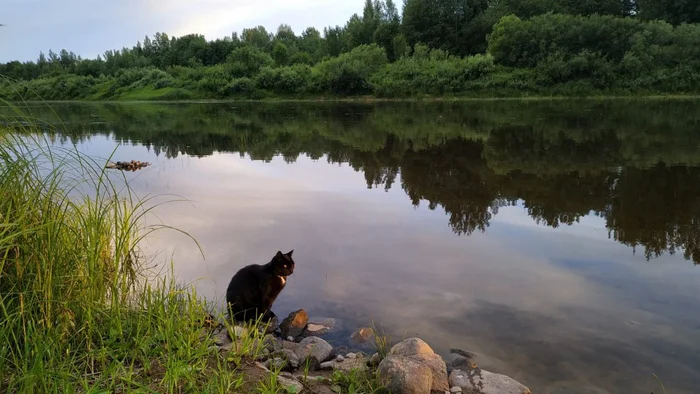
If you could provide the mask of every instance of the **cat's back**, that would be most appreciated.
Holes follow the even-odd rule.
[[[239,284],[249,284],[256,281],[260,280],[262,272],[262,266],[257,264],[253,264],[244,267],[237,271],[232,278],[230,282],[229,287],[230,288]]]

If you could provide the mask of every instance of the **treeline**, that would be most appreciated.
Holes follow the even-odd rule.
[[[53,106],[67,128],[55,136],[78,141],[99,133],[127,144],[138,143],[171,158],[183,153],[204,157],[217,152],[238,152],[256,160],[271,160],[278,155],[292,163],[302,155],[335,163],[346,163],[364,174],[367,186],[384,188],[401,187],[413,204],[445,209],[452,230],[460,235],[486,230],[501,207],[520,203],[535,222],[553,227],[575,224],[581,218],[593,213],[603,218],[612,238],[625,245],[642,248],[647,258],[682,251],[686,258],[700,265],[700,157],[696,148],[700,143],[697,131],[700,113],[694,101],[673,100],[666,102],[514,102],[449,103],[389,105],[242,104],[233,109],[227,104],[185,105],[130,105],[106,104]],[[41,119],[52,120],[52,111],[33,108],[32,113]]]
[[[259,26],[209,42],[198,33],[175,38],[159,32],[133,47],[107,51],[96,59],[84,59],[66,50],[41,54],[36,62],[11,62],[0,65],[0,73],[11,79],[0,83],[0,94],[11,99],[40,97],[46,99],[248,98],[371,95],[382,97],[447,96],[491,96],[556,94],[571,95],[617,93],[694,93],[700,89],[700,2],[686,0],[405,0],[401,13],[392,0],[367,0],[362,15],[354,14],[345,25],[325,28],[323,32],[310,27],[297,36],[288,25],[281,25],[274,34]]]

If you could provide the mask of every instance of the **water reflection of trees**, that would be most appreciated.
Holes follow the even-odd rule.
[[[467,104],[403,105],[293,105],[247,106],[219,105],[123,106],[115,105],[75,106],[58,112],[66,122],[64,136],[81,139],[93,134],[108,134],[123,142],[137,141],[170,158],[183,153],[203,157],[218,151],[239,152],[257,160],[269,160],[279,155],[293,163],[301,154],[335,163],[346,163],[364,174],[368,187],[392,188],[400,175],[401,186],[415,206],[425,202],[431,209],[442,208],[449,217],[449,225],[457,235],[485,231],[500,207],[521,203],[536,223],[553,227],[574,224],[589,213],[603,218],[612,238],[625,245],[643,248],[648,259],[683,249],[686,258],[700,264],[700,152],[700,138],[695,131],[700,115],[691,102],[613,105],[609,103],[559,104],[545,102],[533,104],[494,103],[471,107]]]

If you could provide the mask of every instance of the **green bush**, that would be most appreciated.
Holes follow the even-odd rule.
[[[370,45],[362,45],[357,47],[348,53],[341,54],[340,56],[323,61],[315,67],[314,78],[314,83],[315,87],[318,91],[344,95],[365,94],[372,92],[372,86],[369,81],[370,77],[388,62],[385,50],[374,44]]]

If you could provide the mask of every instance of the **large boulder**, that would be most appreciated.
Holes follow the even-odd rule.
[[[324,340],[319,337],[309,337],[302,340],[295,352],[299,360],[300,366],[304,366],[308,362],[312,370],[320,368],[320,364],[330,359],[333,347]]]
[[[464,393],[485,394],[531,394],[531,391],[526,386],[505,375],[493,373],[479,369],[470,369],[466,371],[457,369],[452,371],[449,377],[449,382],[451,386],[461,387]]]
[[[302,334],[307,325],[309,319],[307,313],[304,309],[300,309],[291,313],[290,313],[288,317],[283,320],[279,327],[283,338],[291,337],[295,338]]]
[[[429,367],[417,361],[403,357],[389,356],[380,363],[378,371],[381,384],[385,387],[393,394],[428,394],[431,392],[432,380],[432,373]]]
[[[416,338],[409,338],[392,347],[387,357],[379,363],[379,373],[382,381],[391,385],[390,390],[395,394],[410,393],[417,393],[444,392],[450,389],[445,362],[423,340]],[[420,389],[425,389],[424,384],[416,385],[415,383],[425,381],[431,382],[426,391],[414,391]],[[407,373],[423,373],[420,377],[410,376],[403,376]],[[411,383],[410,388],[406,382]]]

